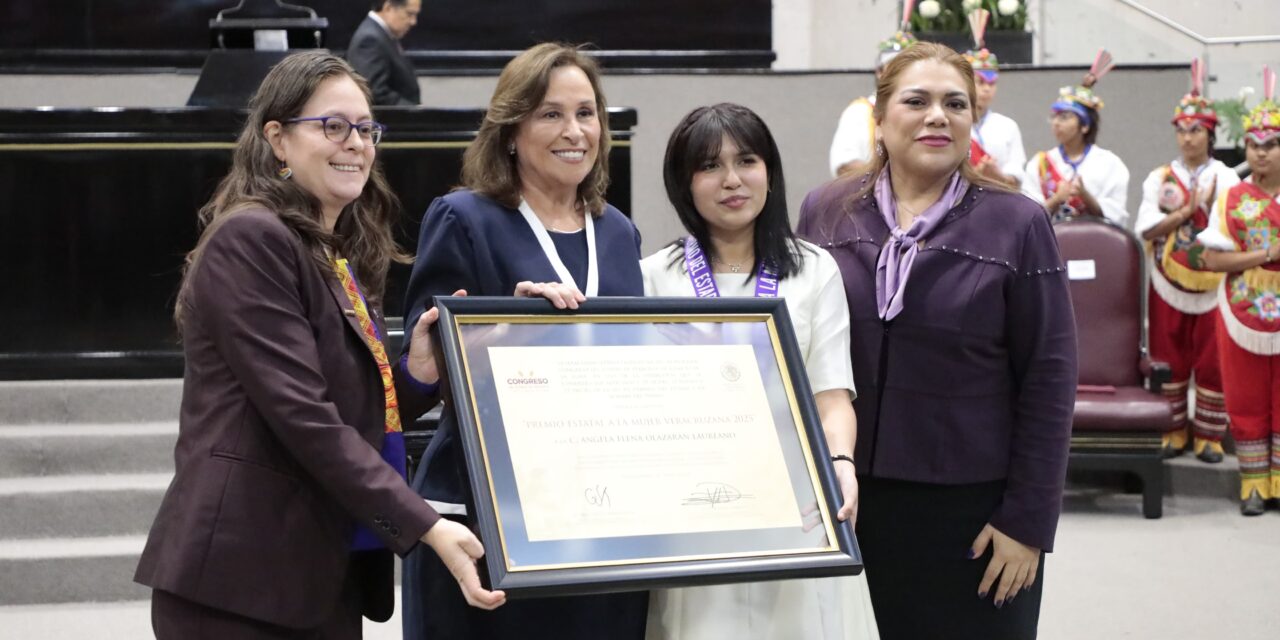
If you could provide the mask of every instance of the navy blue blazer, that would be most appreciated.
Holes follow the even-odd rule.
[[[469,190],[459,190],[434,200],[425,215],[406,297],[405,327],[410,327],[429,306],[434,295],[449,295],[461,288],[474,296],[512,296],[518,281],[559,282],[558,276],[520,212]],[[593,221],[597,247],[600,296],[643,296],[643,282],[640,267],[640,236],[633,223],[616,208],[607,204],[604,213]],[[469,496],[461,445],[453,412],[447,408],[412,483],[422,496],[434,501],[465,505]],[[409,349],[406,330],[405,352]]]

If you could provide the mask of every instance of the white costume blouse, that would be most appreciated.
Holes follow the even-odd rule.
[[[838,168],[842,165],[852,162],[868,163],[872,159],[875,125],[873,111],[875,103],[875,95],[863,98],[859,98],[850,103],[843,112],[840,118],[830,147],[829,160],[831,175],[836,178]]]
[[[1193,180],[1192,173],[1180,159],[1175,159],[1168,167],[1182,184],[1193,192],[1198,184],[1205,188],[1212,183],[1213,191],[1202,191],[1201,196],[1201,205],[1210,210],[1218,197],[1240,182],[1238,175],[1235,171],[1217,159],[1212,159],[1200,169],[1197,178]],[[1143,182],[1143,199],[1139,208],[1135,231],[1139,236],[1161,222],[1166,215],[1160,210],[1160,188],[1163,181],[1166,167],[1162,166],[1152,171]]]
[[[879,638],[864,574],[848,577],[773,581],[651,591],[647,636],[648,640],[768,640],[778,638],[799,638],[825,640],[874,640]],[[825,250],[802,240],[804,258],[800,272],[780,281],[777,294],[784,299],[793,324],[813,392],[846,388],[852,396],[854,388],[849,346],[849,317],[842,277],[835,261]],[[694,296],[693,286],[684,267],[680,246],[670,246],[640,261],[646,296]],[[753,296],[756,281],[747,274],[713,273],[721,296]]]
[[[973,127],[972,136],[988,155],[992,156],[1001,172],[1022,181],[1027,159],[1020,129],[1015,121],[1002,114],[989,111]]]
[[[1121,159],[1109,150],[1093,145],[1078,166],[1078,172],[1085,188],[1097,201],[1106,218],[1127,229],[1131,226],[1126,205],[1129,177],[1129,171]],[[1043,205],[1052,194],[1052,189],[1046,194],[1046,171],[1042,163],[1046,158],[1049,165],[1062,180],[1070,180],[1078,174],[1062,156],[1056,147],[1032,157],[1026,166],[1022,186],[1022,192]],[[1065,203],[1058,211],[1050,212],[1055,218],[1073,214],[1075,210]]]

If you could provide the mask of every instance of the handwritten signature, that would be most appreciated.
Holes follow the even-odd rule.
[[[713,507],[718,504],[733,502],[745,498],[751,498],[752,496],[743,494],[736,488],[729,484],[720,482],[700,482],[692,493],[681,502],[683,506],[699,505],[709,505]]]
[[[584,497],[588,505],[599,507],[611,507],[612,505],[608,487],[596,486],[586,488],[584,491]]]

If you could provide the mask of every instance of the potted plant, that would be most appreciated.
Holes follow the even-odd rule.
[[[985,47],[995,53],[1004,64],[1029,64],[1033,62],[1032,34],[1027,28],[1027,12],[1025,0],[918,0],[904,0],[904,11],[909,17],[909,25],[912,31],[919,39],[941,43],[961,52],[973,48],[972,35],[967,18],[968,14],[977,9],[987,9],[991,14],[984,40]]]
[[[1214,157],[1222,161],[1229,166],[1234,167],[1245,162],[1244,147],[1244,130],[1242,124],[1243,117],[1250,111],[1246,99],[1255,92],[1252,87],[1243,87],[1235,97],[1216,100],[1214,106],[1219,119],[1217,145],[1213,152]]]

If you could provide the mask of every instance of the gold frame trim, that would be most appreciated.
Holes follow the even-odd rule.
[[[1071,448],[1103,448],[1126,449],[1145,449],[1158,450],[1161,445],[1161,437],[1157,435],[1153,437],[1131,436],[1108,437],[1104,436],[1073,436],[1070,440]]]
[[[477,314],[452,317],[465,377],[470,382],[471,370],[461,325],[498,324],[622,324],[646,320],[650,323],[674,322],[714,322],[718,323],[741,322],[765,322],[777,361],[814,496],[824,495],[817,473],[814,457],[804,430],[804,426],[773,316],[766,313],[743,313],[739,314],[613,314],[558,316],[525,314]],[[724,559],[771,557],[791,555],[815,555],[839,551],[831,515],[824,500],[817,500],[828,544],[824,547],[813,547],[740,553],[703,554],[636,559],[516,566],[511,564],[501,512],[494,488],[489,455],[485,442],[484,429],[475,395],[474,385],[468,384],[468,394],[472,408],[471,413],[478,432],[482,459],[498,530],[499,541],[507,571],[513,573],[524,572]]]

